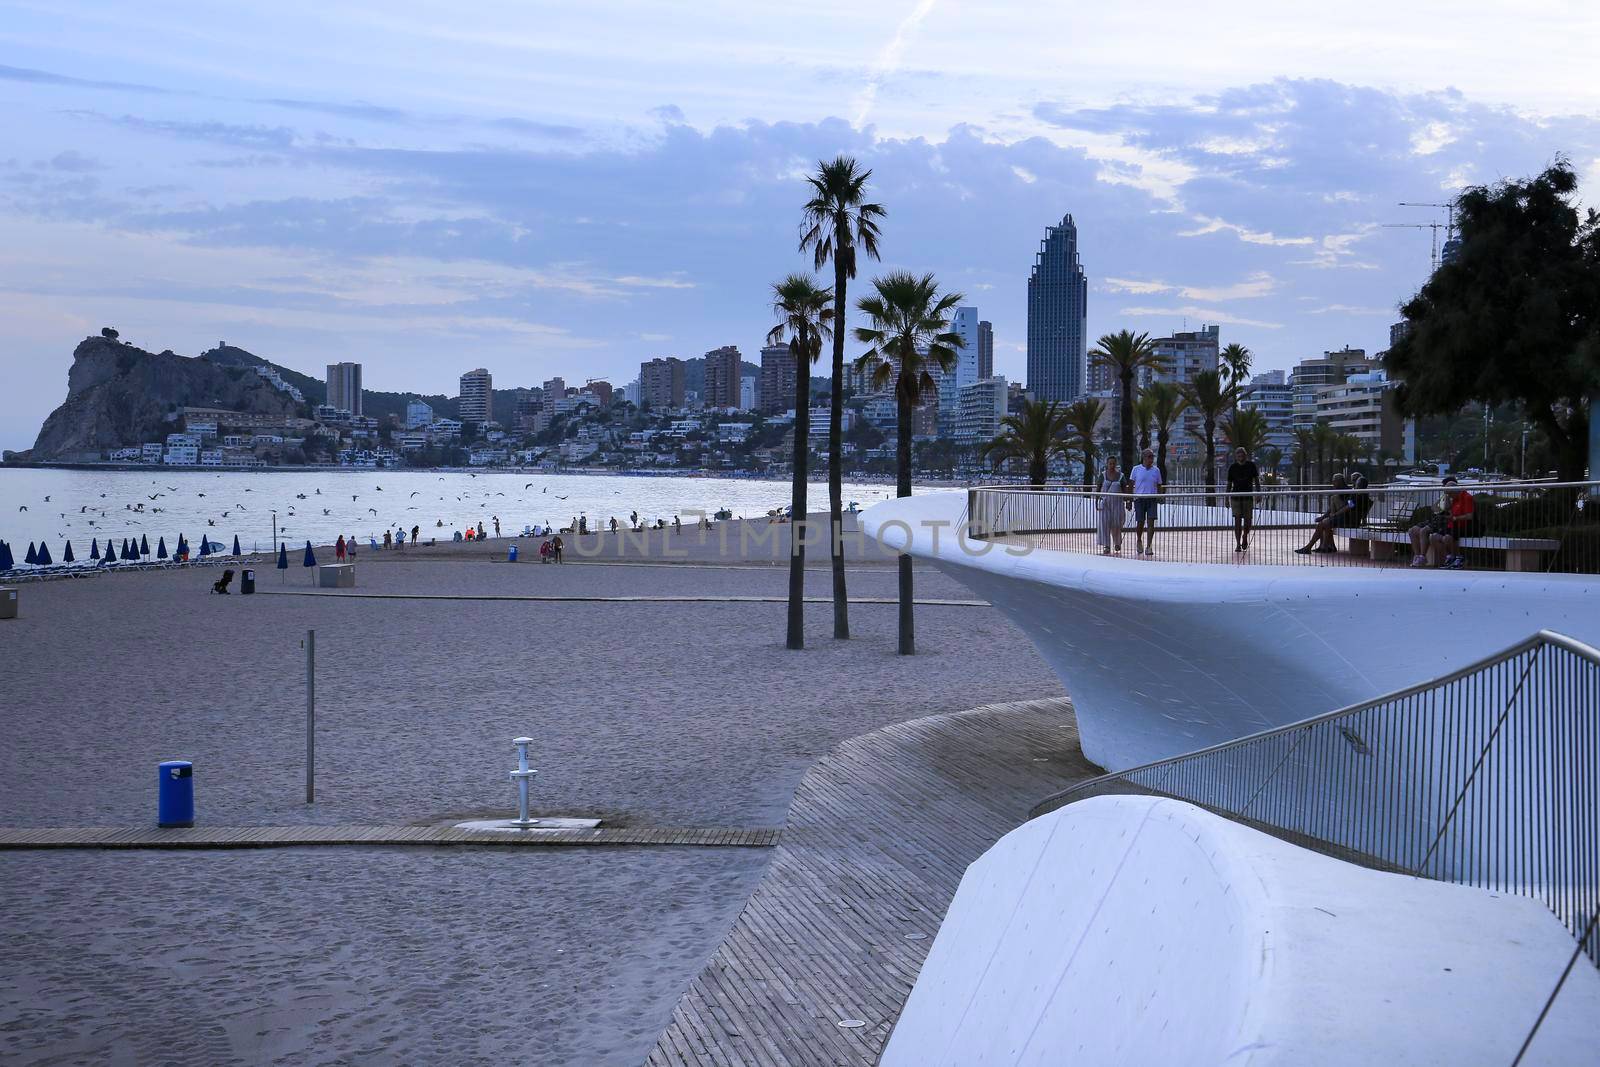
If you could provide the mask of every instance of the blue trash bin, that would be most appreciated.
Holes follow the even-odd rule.
[[[162,828],[192,827],[194,823],[194,805],[193,770],[191,761],[172,760],[160,763],[158,789],[158,826]]]
[[[508,554],[508,562],[516,562],[518,557],[518,550],[516,544],[509,545]]]

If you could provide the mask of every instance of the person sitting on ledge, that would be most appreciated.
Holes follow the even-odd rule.
[[[1471,535],[1475,514],[1475,503],[1471,493],[1461,488],[1455,476],[1447,476],[1442,483],[1444,491],[1438,508],[1408,531],[1413,551],[1412,568],[1428,566],[1430,552],[1440,558],[1439,566],[1448,569],[1460,569],[1465,566],[1465,557],[1460,552],[1460,540]]]
[[[1347,491],[1347,483],[1343,474],[1335,474],[1332,480],[1333,491],[1328,510],[1318,517],[1312,536],[1305,546],[1295,549],[1296,554],[1307,554],[1312,552],[1333,553],[1337,551],[1333,532],[1336,527],[1353,525],[1359,506],[1357,499]]]

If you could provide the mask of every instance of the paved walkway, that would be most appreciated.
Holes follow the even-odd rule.
[[[722,1067],[876,1064],[966,867],[996,840],[1026,819],[1030,806],[1052,791],[1100,772],[1082,757],[1069,701],[1054,699],[1001,704],[896,724],[847,741],[805,774],[767,872],[727,938],[681,1000],[647,1063],[652,1067],[712,1064]]]
[[[337,845],[374,846],[408,845],[413,846],[470,845],[511,846],[635,846],[772,847],[781,832],[770,828],[649,828],[613,827],[515,832],[461,830],[452,826],[354,825],[301,825],[287,826],[160,828],[82,827],[0,828],[0,850],[77,848],[92,849],[233,849]]]
[[[264,590],[258,595],[271,596],[329,596],[360,599],[395,599],[418,600],[546,602],[612,603],[788,603],[787,596],[770,595],[583,595],[457,594],[358,592],[332,589],[319,590]],[[953,598],[915,598],[913,604],[921,606],[965,607],[991,607],[985,600]],[[898,605],[897,597],[874,597],[850,596],[848,604]],[[832,604],[832,596],[805,596],[803,602],[813,604]]]

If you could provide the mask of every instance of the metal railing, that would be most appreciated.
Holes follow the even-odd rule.
[[[1600,481],[1462,484],[1472,501],[1472,516],[1451,518],[1444,487],[1407,484],[1337,489],[1330,487],[1275,487],[1248,494],[1185,488],[1156,495],[1153,518],[1141,529],[1150,497],[1104,493],[1068,485],[969,488],[964,524],[969,537],[1018,549],[1113,555],[1188,563],[1281,564],[1409,570],[1413,566],[1600,574]]]
[[[1591,962],[1600,967],[1600,783],[1600,651],[1564,635],[1542,631],[1504,651],[1440,678],[1363,703],[1201,750],[1096,778],[1055,794],[1034,807],[1032,817],[1095,795],[1135,793],[1177,798],[1308,847],[1367,865],[1541,900],[1573,934]]]

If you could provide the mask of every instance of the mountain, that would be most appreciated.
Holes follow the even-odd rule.
[[[203,357],[184,357],[167,350],[155,354],[107,336],[90,336],[75,347],[66,400],[45,421],[32,449],[16,458],[41,462],[99,459],[104,450],[161,440],[177,427],[165,417],[186,404],[289,417],[300,414],[300,405],[239,362],[215,361]]]

